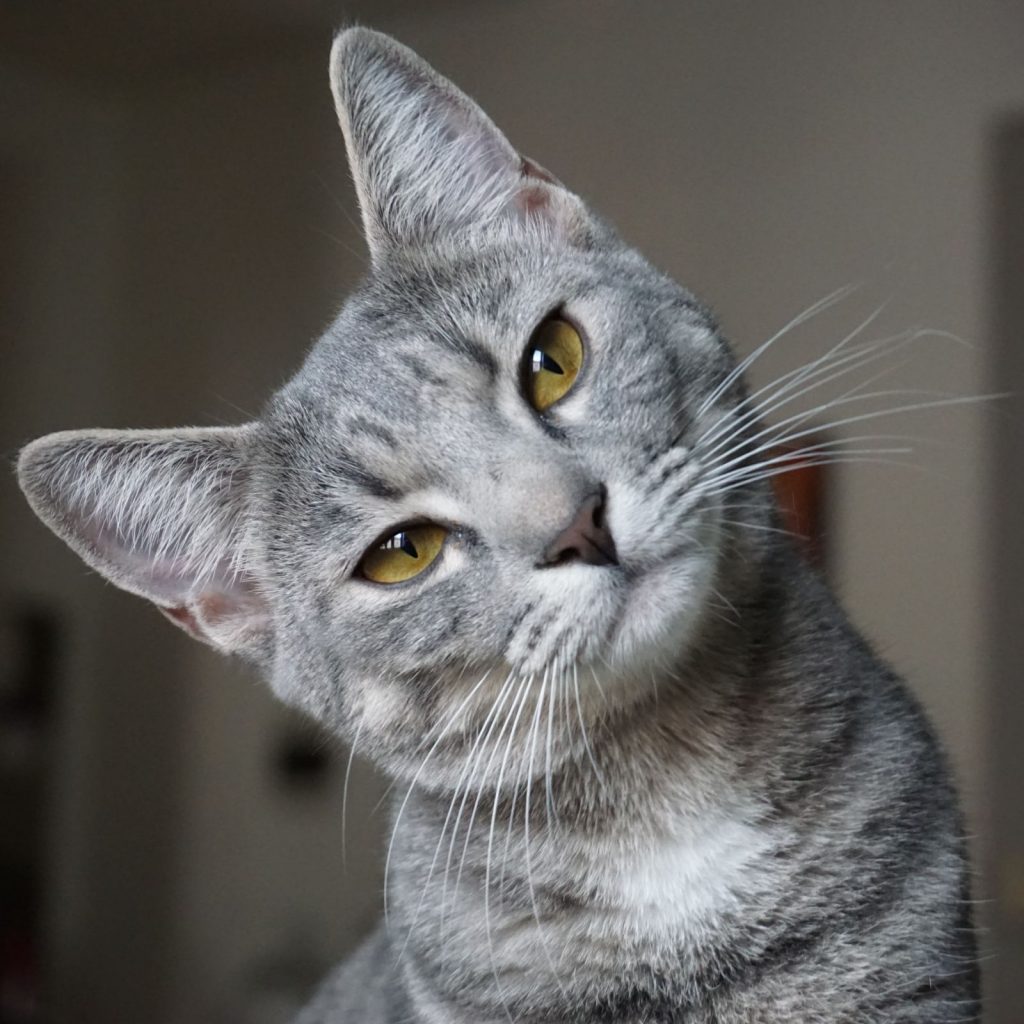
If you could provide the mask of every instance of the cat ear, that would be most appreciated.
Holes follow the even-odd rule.
[[[391,249],[421,246],[447,235],[528,220],[569,236],[585,230],[584,204],[538,165],[520,156],[484,112],[469,98],[406,47],[383,34],[356,27],[340,33],[333,43],[330,67],[332,90],[345,140],[373,263],[380,263]]]
[[[108,431],[55,433],[29,444],[18,458],[18,480],[36,514],[92,566],[120,587],[154,602],[171,620],[199,639],[223,651],[259,655],[269,640],[269,613],[253,571],[245,491],[246,455],[253,427],[169,431]]]

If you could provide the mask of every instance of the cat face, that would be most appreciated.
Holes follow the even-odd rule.
[[[372,256],[372,274],[258,422],[229,430],[51,435],[25,449],[19,466],[23,485],[36,510],[92,564],[202,639],[261,662],[281,698],[305,708],[401,774],[421,764],[425,736],[441,748],[437,772],[455,771],[471,739],[500,717],[511,732],[559,704],[585,719],[599,701],[622,705],[648,694],[656,676],[704,617],[722,549],[721,503],[705,486],[692,442],[738,397],[733,362],[708,315],[689,294],[645,263],[549,174],[518,155],[478,108],[403,46],[358,28],[339,35],[332,54],[332,81]]]
[[[313,704],[320,716],[351,707],[352,699],[336,701],[336,687],[359,690],[394,731],[440,677],[447,681],[432,713],[451,708],[482,673],[542,677],[585,668],[585,682],[593,690],[592,670],[613,680],[643,677],[699,616],[716,556],[717,510],[710,495],[693,496],[685,439],[717,366],[719,346],[703,312],[682,292],[618,246],[589,252],[533,246],[527,238],[405,267],[376,279],[351,301],[295,380],[272,402],[264,426],[268,454],[260,489],[272,496],[266,566],[286,619],[281,636],[301,639],[302,650],[282,644],[283,660],[304,664],[314,649],[322,664],[313,672],[291,673],[285,663],[275,675],[280,696]],[[533,408],[527,387],[536,337],[553,318],[573,325],[583,343],[583,364],[570,390],[547,410]],[[434,524],[445,531],[443,546],[428,567],[401,582],[377,583],[361,570],[363,555],[404,525]],[[560,552],[556,542],[582,510],[610,556],[585,559],[586,538]],[[325,688],[311,693],[310,674]],[[485,684],[480,707],[494,695]]]

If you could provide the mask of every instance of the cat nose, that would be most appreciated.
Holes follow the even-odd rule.
[[[547,546],[538,567],[558,566],[578,561],[597,566],[619,564],[614,540],[608,527],[605,513],[606,495],[603,485],[599,491],[586,498],[577,511],[571,523]]]

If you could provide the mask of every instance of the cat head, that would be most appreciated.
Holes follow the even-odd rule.
[[[371,271],[295,376],[271,401],[258,421],[234,428],[61,433],[28,444],[19,460],[20,481],[35,511],[89,563],[121,587],[146,598],[196,638],[259,663],[280,698],[302,707],[400,774],[420,765],[426,740],[439,747],[438,778],[455,771],[470,744],[501,719],[510,737],[539,715],[588,716],[598,702],[624,705],[644,697],[701,627],[727,549],[721,495],[705,481],[693,442],[741,399],[738,371],[709,314],[690,294],[650,266],[552,175],[518,153],[476,105],[401,44],[367,29],[350,29],[337,36],[331,56],[331,81],[371,253]]]

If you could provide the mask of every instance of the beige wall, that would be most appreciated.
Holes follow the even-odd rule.
[[[46,896],[47,969],[60,980],[57,1015],[96,1022],[139,1016],[165,993],[177,796],[180,692],[173,653],[153,661],[146,634],[155,627],[152,616],[68,561],[66,550],[34,522],[9,473],[0,480],[2,602],[41,601],[58,616],[61,629],[60,700],[51,801],[51,887]],[[6,210],[14,215],[5,225],[5,296],[0,384],[0,445],[12,458],[19,444],[41,432],[88,423],[118,422],[125,391],[117,385],[127,252],[125,108],[108,95],[22,69],[4,67],[0,73],[0,92],[7,102],[0,151],[5,170]],[[121,972],[115,984],[110,976],[112,963]]]
[[[146,349],[126,372],[144,380],[155,358],[167,383],[155,401],[161,421],[235,422],[255,415],[272,390],[288,377],[363,269],[362,251],[348,218],[357,216],[347,189],[343,154],[334,146],[333,109],[323,82],[323,46],[218,66],[152,84],[133,104],[130,149],[136,220],[133,227],[132,331]],[[378,902],[380,867],[372,839],[382,819],[368,820],[377,793],[361,765],[352,784],[352,833],[346,871],[342,866],[341,795],[346,759],[338,750],[326,787],[317,793],[291,793],[281,787],[272,769],[279,747],[298,726],[245,671],[173,635],[189,662],[187,722],[182,742],[184,795],[180,825],[172,1020],[251,1019],[254,975],[286,971],[292,954],[328,964],[336,951],[348,948],[372,922]],[[153,419],[150,386],[136,394],[136,419]]]
[[[896,379],[905,386],[967,394],[987,389],[989,139],[996,117],[1024,105],[1023,6],[1011,3],[903,2],[637,3],[561,2],[430,4],[378,20],[472,92],[517,145],[586,195],[653,259],[713,303],[740,351],[747,351],[810,303],[847,282],[867,282],[862,296],[784,344],[754,375],[759,382],[817,353],[889,296],[883,330],[928,323],[966,340],[927,347]],[[100,284],[120,296],[106,345],[92,318],[85,326],[98,361],[66,377],[67,412],[52,409],[47,360],[72,345],[63,319],[49,350],[18,351],[19,372],[39,382],[26,392],[22,434],[101,419],[114,426],[241,420],[289,372],[364,265],[354,209],[327,93],[324,37],[161,75],[116,92],[114,127],[93,142],[112,168],[81,186],[101,230],[99,256],[113,261]],[[340,758],[322,795],[296,801],[277,789],[268,765],[287,720],[245,673],[193,647],[117,597],[102,647],[103,673],[88,709],[109,744],[117,744],[117,709],[127,687],[146,687],[146,651],[174,690],[163,754],[182,761],[152,777],[153,799],[171,815],[173,827],[145,831],[172,840],[170,898],[160,913],[170,927],[164,1020],[232,1020],[251,966],[295,935],[316,954],[344,948],[370,920],[376,884],[372,783],[361,773],[351,814],[349,872],[340,864]],[[926,471],[871,467],[837,473],[831,542],[835,582],[857,622],[916,687],[946,738],[962,778],[975,830],[986,835],[987,705],[983,642],[986,446],[983,408],[924,414],[894,427],[923,439],[916,460]],[[84,828],[80,803],[70,800],[62,810],[69,833],[82,836],[81,871],[107,842]],[[55,587],[68,577],[88,604],[104,591],[46,547]],[[100,786],[102,753],[77,753]],[[159,715],[140,707],[147,737],[159,733]],[[130,944],[107,935],[104,959]],[[146,787],[139,781],[121,805],[130,808]],[[75,192],[61,191],[70,215]]]

